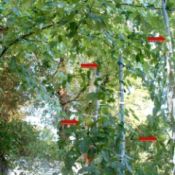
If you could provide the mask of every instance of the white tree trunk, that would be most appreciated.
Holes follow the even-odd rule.
[[[165,57],[166,55],[167,70],[167,74],[168,82],[167,80],[168,91],[167,98],[168,112],[168,116],[170,120],[172,133],[173,147],[174,152],[173,153],[172,157],[174,166],[172,171],[172,175],[175,175],[175,93],[174,89],[175,85],[174,74],[175,76],[174,69],[174,65],[172,60],[173,56],[173,51],[174,53],[173,47],[171,34],[170,27],[169,19],[168,14],[166,9],[167,1],[168,0],[162,0],[162,8],[164,20],[165,26],[166,27],[167,41],[166,45],[167,47],[167,51]]]
[[[120,99],[119,104],[120,105],[119,112],[120,118],[119,118],[121,126],[122,126],[121,132],[120,135],[121,133],[120,142],[120,158],[121,162],[120,169],[120,174],[123,175],[125,174],[125,134],[124,127],[125,123],[124,108],[124,85],[123,81],[124,82],[123,65],[123,60],[121,56],[119,58],[119,82],[120,86],[119,97],[119,101]]]

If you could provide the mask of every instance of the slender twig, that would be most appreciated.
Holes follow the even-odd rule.
[[[63,62],[64,62],[64,58],[60,58],[60,60],[57,67],[55,71],[52,75],[52,77],[55,77],[56,73],[57,75],[58,69]]]
[[[77,100],[80,96],[86,89],[86,87],[83,87],[79,92],[73,99],[69,100],[62,104],[65,105],[72,102]]]

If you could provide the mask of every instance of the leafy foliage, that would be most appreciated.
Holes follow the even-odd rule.
[[[119,145],[120,132],[123,128],[126,133],[127,152],[125,164],[126,174],[170,174],[171,169],[171,151],[173,143],[164,131],[168,132],[166,104],[167,80],[165,66],[165,56],[167,49],[164,43],[149,44],[146,40],[147,36],[160,34],[165,35],[159,0],[135,1],[131,4],[126,4],[126,1],[95,1],[73,0],[56,2],[48,0],[44,1],[26,1],[20,0],[16,2],[3,0],[0,4],[0,27],[0,102],[1,138],[4,144],[0,144],[1,152],[9,156],[16,155],[33,156],[40,147],[44,150],[48,158],[58,159],[63,162],[63,174],[73,174],[72,168],[77,162],[82,165],[78,173],[95,174],[117,174],[120,168],[118,151]],[[135,86],[140,79],[142,80],[141,89],[147,88],[154,103],[153,114],[147,118],[147,124],[140,123],[136,125],[133,121],[130,126],[127,119],[124,129],[119,123],[118,116],[118,91],[119,87],[118,76],[118,58],[121,53],[125,63],[125,88]],[[78,116],[81,124],[77,127],[63,128],[67,139],[58,139],[58,145],[59,149],[57,158],[57,149],[53,143],[53,150],[47,149],[48,143],[43,141],[38,141],[36,130],[24,122],[12,119],[22,118],[19,110],[21,106],[26,107],[31,103],[35,108],[47,105],[48,109],[44,112],[54,118],[54,125],[58,130],[58,136],[60,127],[58,123],[62,118],[70,118],[70,114]],[[130,140],[131,134],[135,138],[144,133],[155,135],[159,138],[157,144],[145,144]],[[95,62],[99,64],[100,76],[95,79],[95,70],[82,70],[79,65],[84,62]],[[173,10],[174,2],[170,0],[167,7],[172,25],[172,32],[174,29],[174,20],[175,16]],[[125,114],[139,120],[137,109],[130,109],[126,106]],[[94,160],[86,167],[81,157],[85,152],[89,157]],[[65,105],[62,105],[62,99],[57,92],[62,88],[66,92]],[[97,99],[100,103],[98,120],[94,123],[94,118]],[[92,90],[98,86],[98,93]],[[146,156],[139,155],[146,152]],[[69,139],[71,135],[75,140]],[[141,161],[144,156],[145,160]]]

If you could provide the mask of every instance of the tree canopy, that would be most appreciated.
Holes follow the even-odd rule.
[[[0,163],[4,160],[7,164],[20,157],[37,157],[51,161],[60,161],[62,174],[68,175],[75,174],[100,174],[111,175],[115,174],[122,175],[126,174],[145,175],[149,174],[160,175],[175,173],[173,155],[175,158],[175,141],[174,92],[174,64],[175,12],[175,2],[171,0],[167,1],[153,0],[119,0],[115,1],[75,0],[60,1],[52,0],[38,0],[34,1],[24,0],[0,0],[0,106]],[[50,120],[46,120],[47,125],[50,125],[57,129],[58,141],[45,140],[40,137],[40,130],[24,121],[26,115],[20,109],[32,107],[32,109],[44,108],[43,116],[49,115]],[[77,118],[80,124],[74,126],[62,127],[60,123],[61,119],[70,119]],[[143,143],[138,141],[137,137],[155,135],[158,141],[152,143]],[[150,36],[165,36],[165,42],[151,43],[146,39]],[[98,63],[98,69],[81,69],[81,63]],[[124,112],[125,122],[121,122],[121,106],[125,105]],[[122,93],[125,98],[125,104],[120,103]],[[121,147],[122,141],[121,137],[123,133],[125,147]],[[121,70],[125,75],[120,80]],[[0,170],[5,173],[2,166],[0,164]],[[121,151],[124,151],[124,157],[121,156]],[[148,113],[149,107],[154,109]],[[120,89],[122,83],[125,89]],[[76,173],[74,168],[79,169]],[[120,62],[120,58],[124,61]],[[122,69],[118,68],[122,65]]]

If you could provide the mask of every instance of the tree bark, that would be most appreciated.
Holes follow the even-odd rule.
[[[121,127],[122,126],[121,130],[120,143],[120,165],[121,163],[119,173],[120,175],[124,175],[125,173],[125,135],[124,126],[125,122],[124,109],[124,82],[123,84],[124,80],[123,67],[124,63],[123,65],[123,60],[121,56],[120,55],[118,63],[119,65],[119,82],[120,86],[119,97],[120,101],[119,102],[120,107],[119,110],[120,120],[119,118],[120,122]]]
[[[166,44],[167,50],[167,51],[165,55],[166,59],[167,71],[167,85],[168,89],[167,96],[168,116],[170,123],[170,125],[172,132],[173,147],[172,158],[173,166],[172,175],[175,175],[175,138],[175,82],[174,75],[175,77],[174,69],[173,56],[174,54],[172,38],[171,33],[169,19],[166,7],[167,3],[167,0],[162,0],[162,9],[165,26],[166,29],[167,39],[168,40]]]
[[[100,104],[98,98],[96,101],[96,106],[94,119],[95,123],[97,121],[99,116],[99,112]],[[99,76],[99,72],[100,71],[96,70],[96,78],[100,77]],[[98,85],[96,85],[96,91],[95,89],[96,93],[98,93],[99,89]],[[97,122],[96,125],[97,126],[98,126]]]
[[[7,175],[8,173],[8,166],[7,161],[4,156],[5,155],[0,155],[0,175]]]

